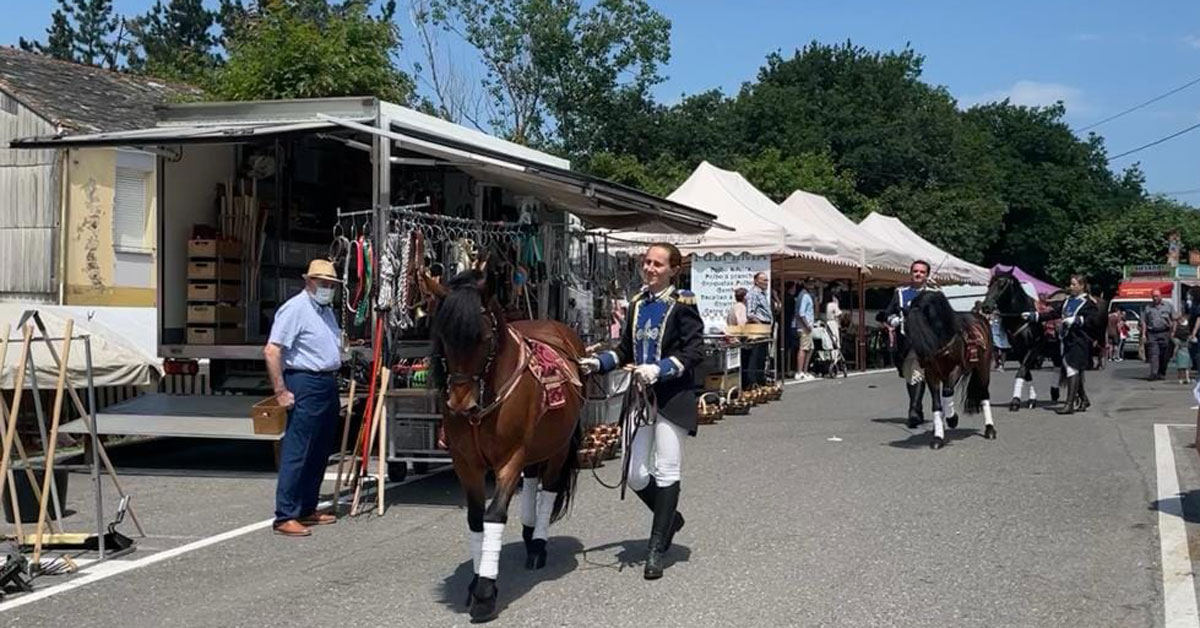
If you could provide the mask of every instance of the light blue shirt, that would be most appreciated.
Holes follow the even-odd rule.
[[[323,372],[337,370],[341,365],[340,332],[332,307],[319,305],[312,297],[306,289],[287,301],[277,310],[268,341],[283,348],[282,356],[284,369],[291,369]]]
[[[815,311],[813,298],[807,290],[802,290],[796,302],[796,321],[794,325],[796,329],[806,329],[811,330],[815,321]],[[806,325],[800,325],[799,320],[805,321]]]
[[[771,324],[773,319],[769,303],[769,298],[765,291],[753,286],[749,291],[747,299],[747,317],[753,322]]]

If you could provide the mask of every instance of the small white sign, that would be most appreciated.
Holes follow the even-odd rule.
[[[697,300],[697,306],[705,326],[704,333],[712,335],[724,333],[727,315],[734,302],[734,290],[739,287],[746,288],[749,292],[753,287],[753,277],[760,272],[765,272],[770,280],[770,261],[768,256],[762,255],[707,254],[693,256],[691,271],[691,286]]]

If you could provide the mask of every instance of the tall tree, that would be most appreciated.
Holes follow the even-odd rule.
[[[75,61],[74,43],[76,34],[73,26],[68,18],[68,14],[73,11],[73,6],[68,4],[67,0],[58,0],[59,6],[51,15],[51,26],[47,28],[47,42],[43,44],[39,42],[19,38],[19,46],[22,50],[44,54],[64,61]]]
[[[518,143],[543,146],[555,145],[567,153],[581,154],[602,148],[600,141],[608,122],[632,105],[641,106],[649,88],[660,80],[657,67],[669,59],[669,21],[642,0],[599,0],[585,9],[579,0],[430,0],[429,10],[415,16],[457,35],[476,49],[484,67],[483,83],[493,114],[487,124]]]
[[[129,54],[128,67],[136,72],[187,82],[203,82],[207,74],[217,67],[221,58],[213,51],[218,41],[212,31],[216,18],[216,12],[206,9],[201,0],[157,0],[146,14],[130,21],[129,26],[136,49]]]
[[[73,0],[75,5],[72,13],[76,21],[74,50],[76,57],[81,63],[116,69],[127,44],[122,40],[123,30],[123,21],[113,13],[112,0]]]
[[[299,98],[370,95],[401,103],[409,102],[413,81],[396,64],[395,57],[400,49],[400,34],[392,21],[394,2],[384,3],[378,16],[370,13],[371,1],[352,0],[336,5],[317,0],[273,0],[256,6],[244,6],[239,2],[226,4],[221,19],[231,31],[226,43],[227,61],[214,76],[209,91],[217,98],[237,100]]]

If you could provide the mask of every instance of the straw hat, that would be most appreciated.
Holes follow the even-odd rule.
[[[318,258],[311,261],[306,274],[302,275],[304,279],[318,279],[342,283],[342,281],[336,273],[333,263],[326,259],[322,259]]]

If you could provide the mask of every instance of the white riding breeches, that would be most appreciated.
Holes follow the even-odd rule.
[[[629,451],[630,461],[628,486],[634,490],[641,490],[647,487],[652,475],[658,487],[667,487],[681,479],[682,443],[688,431],[659,415],[654,424],[641,427],[637,431]]]

